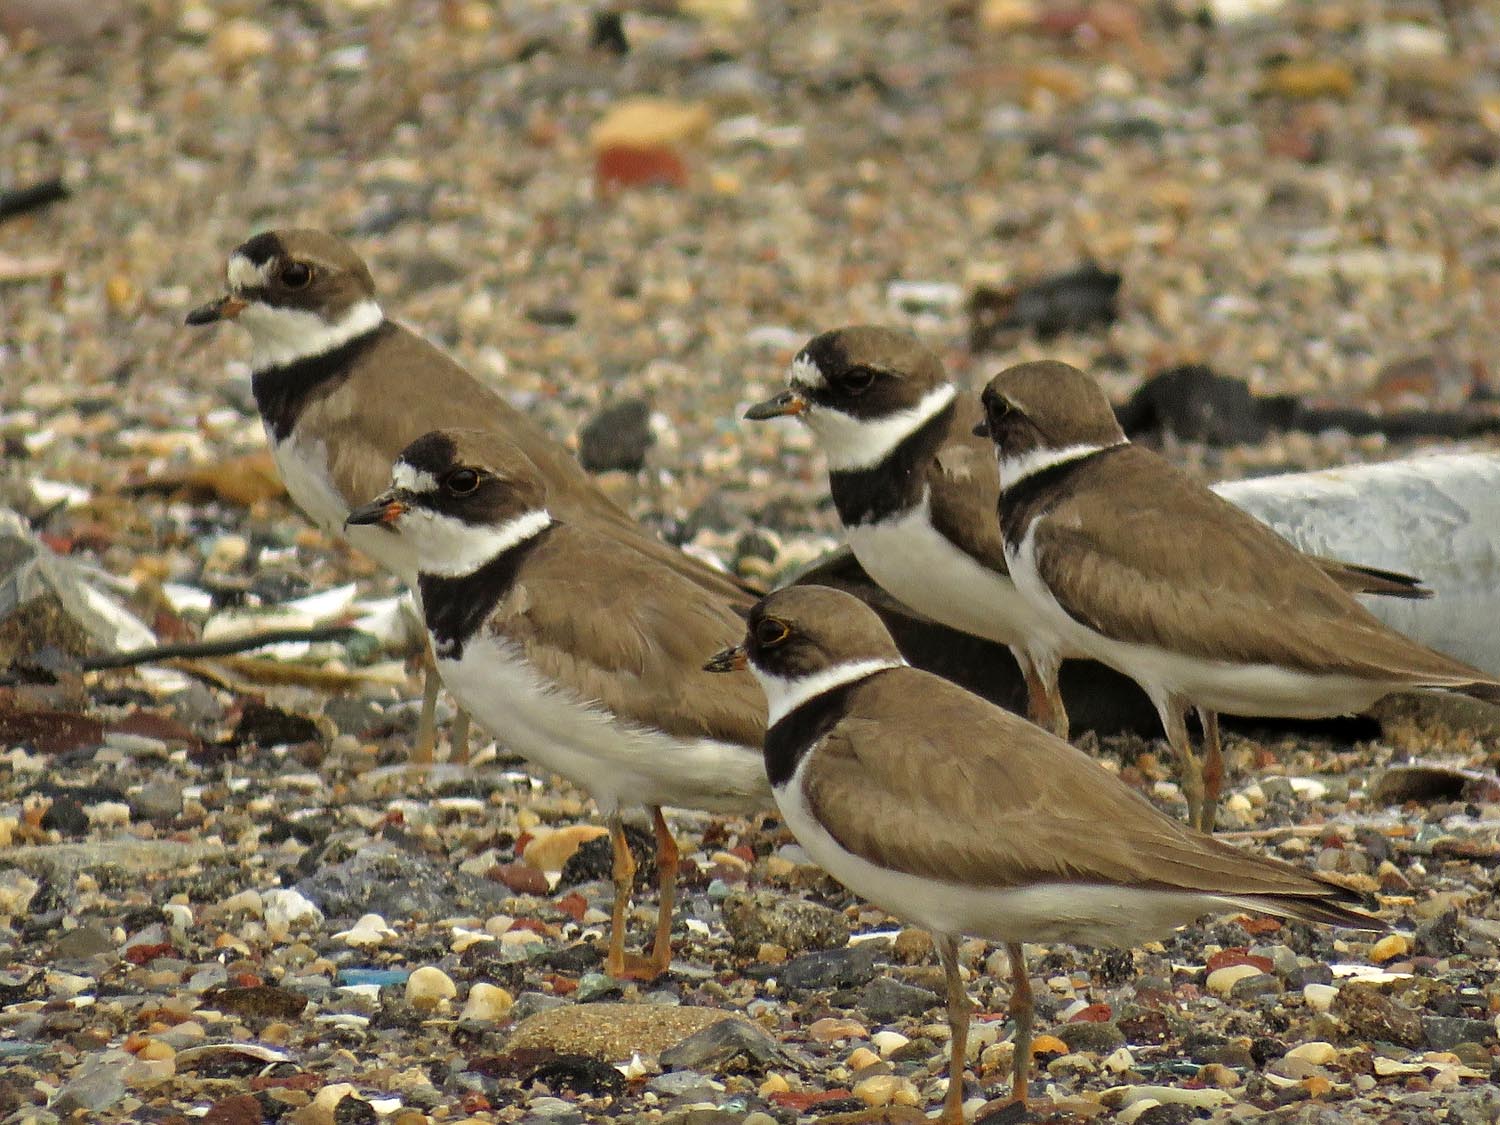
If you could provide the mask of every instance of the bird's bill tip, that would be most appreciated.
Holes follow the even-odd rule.
[[[354,509],[345,517],[345,526],[372,526],[391,527],[408,509],[408,505],[396,496],[384,495]]]
[[[185,322],[188,326],[201,326],[234,319],[244,310],[248,303],[242,298],[227,293],[218,299],[208,302],[193,309],[186,315]]]
[[[747,667],[748,661],[746,651],[742,645],[737,645],[724,648],[712,656],[703,666],[706,671],[717,673],[724,673],[741,670]]]
[[[986,438],[991,436],[990,428],[987,419],[982,419],[973,426],[972,432],[974,436]]]
[[[808,408],[807,398],[795,390],[789,389],[769,399],[751,407],[743,414],[746,420],[765,420],[778,417],[802,415]]]

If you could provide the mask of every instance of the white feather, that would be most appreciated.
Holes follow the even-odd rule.
[[[673,806],[723,812],[743,812],[771,805],[761,749],[708,739],[683,739],[620,719],[597,701],[591,701],[546,676],[527,661],[519,645],[491,635],[478,634],[466,644],[460,660],[439,657],[436,664],[443,680],[458,702],[509,749],[589,790],[605,816],[622,807]]]
[[[421,506],[412,506],[396,521],[399,534],[412,544],[422,573],[445,577],[456,577],[470,574],[503,553],[536,536],[552,523],[552,516],[544,509],[532,510],[498,525],[468,523]]]
[[[252,346],[250,365],[253,372],[284,366],[324,354],[379,327],[385,318],[377,301],[368,298],[353,305],[336,321],[330,322],[313,312],[271,306],[262,302],[251,301],[236,318],[250,334]]]
[[[798,416],[819,439],[830,468],[837,471],[865,469],[880,464],[898,445],[952,402],[957,392],[953,384],[945,384],[930,391],[913,407],[882,418],[860,419],[810,400],[808,409]]]
[[[898,659],[872,659],[834,665],[812,675],[788,679],[764,671],[752,661],[750,667],[768,700],[768,727],[774,724],[805,702],[832,689],[857,681],[877,672],[904,666],[906,661]]]
[[[1007,489],[1035,474],[1059,465],[1084,458],[1112,447],[1098,444],[1077,444],[1058,448],[1040,448],[1015,456],[1006,456],[997,448],[997,460],[1002,489]]]

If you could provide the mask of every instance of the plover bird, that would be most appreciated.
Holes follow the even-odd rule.
[[[768,706],[765,765],[780,812],[807,854],[847,887],[886,910],[933,931],[945,972],[951,1037],[949,1083],[941,1120],[960,1125],[969,1010],[958,957],[959,938],[968,935],[1006,943],[1012,970],[1011,1016],[1016,1021],[1013,1092],[1024,1100],[1029,1066],[1032,1008],[1022,942],[1133,947],[1207,914],[1248,911],[1360,929],[1382,929],[1382,922],[1355,909],[1360,896],[1314,873],[1237,849],[1173,820],[1082,752],[1040,728],[946,681],[907,665],[878,617],[857,599],[839,591],[807,585],[774,592],[752,609],[743,643],[713,655],[706,667],[732,673],[748,665],[763,688]]]
[[[1377,620],[1319,562],[1151,451],[1127,441],[1101,388],[1083,372],[1059,362],[1032,362],[1010,368],[993,378],[981,396],[986,416],[979,426],[995,443],[1001,487],[999,514],[1011,579],[1067,651],[1081,651],[1136,680],[1152,700],[1183,769],[1184,790],[1195,825],[1211,830],[1220,779],[1206,779],[1188,741],[1186,709],[1198,707],[1213,738],[1217,712],[1254,717],[1319,718],[1360,712],[1390,692],[1431,688],[1500,699],[1500,684],[1482,672],[1411,641]]]
[[[607,968],[611,975],[656,975],[667,969],[678,852],[660,811],[664,805],[735,814],[771,807],[761,752],[765,705],[747,673],[724,684],[702,671],[702,653],[741,634],[744,617],[731,605],[628,540],[553,516],[545,476],[504,434],[475,431],[435,431],[407,445],[394,465],[389,490],[348,514],[348,523],[397,540],[414,557],[420,598],[439,673],[454,697],[514,752],[590,791],[608,824],[614,851],[615,900]],[[635,870],[620,814],[632,806],[649,808],[657,838],[661,898],[650,961],[627,963],[624,952],[625,915]]]

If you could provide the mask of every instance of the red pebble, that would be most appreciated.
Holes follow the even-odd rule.
[[[1088,1005],[1072,1016],[1068,1022],[1072,1023],[1091,1022],[1108,1022],[1112,1017],[1112,1009],[1109,1004],[1100,1002]]]
[[[575,891],[568,894],[555,902],[557,908],[578,923],[582,923],[584,915],[588,908],[588,902],[582,895]]]
[[[176,952],[174,946],[169,942],[142,944],[132,946],[126,949],[124,956],[126,960],[135,965],[143,965],[156,958],[169,955]]]
[[[595,162],[595,182],[600,193],[607,195],[626,188],[660,186],[678,188],[686,186],[688,178],[686,166],[680,155],[670,147],[616,145],[600,149]]]
[[[1209,958],[1206,966],[1209,973],[1225,967],[1237,965],[1251,965],[1266,973],[1272,973],[1275,964],[1270,958],[1250,954],[1245,947],[1232,947],[1220,951]]]
[[[500,864],[490,872],[492,876],[516,893],[537,895],[546,894],[550,889],[544,873],[523,863]]]
[[[800,1113],[815,1105],[831,1101],[839,1101],[853,1097],[851,1091],[841,1088],[817,1092],[780,1091],[770,1094],[769,1101],[793,1109]]]

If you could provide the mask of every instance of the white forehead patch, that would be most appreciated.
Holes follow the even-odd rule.
[[[816,363],[804,354],[799,354],[792,362],[789,369],[789,381],[796,387],[815,389],[826,389],[828,384],[825,376]]]
[[[259,267],[243,255],[237,253],[230,256],[227,268],[227,278],[230,289],[234,291],[257,288],[269,284],[271,271],[274,264],[274,259],[269,259]]]
[[[405,462],[398,460],[393,468],[392,479],[393,487],[419,494],[437,491],[438,485],[437,479],[430,473],[416,468]]]

